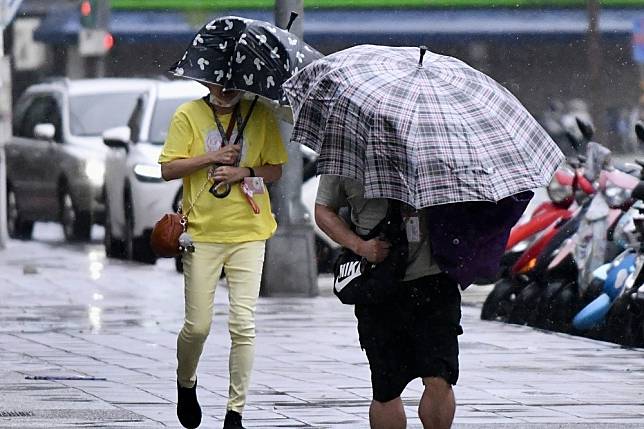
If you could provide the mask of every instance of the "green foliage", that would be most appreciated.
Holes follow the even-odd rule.
[[[357,8],[361,9],[376,8],[542,8],[547,7],[586,8],[586,0],[304,0],[305,9],[324,8]],[[111,0],[112,7],[116,9],[130,9],[213,10],[240,9],[273,9],[275,0]],[[644,0],[601,0],[602,7],[644,7]]]

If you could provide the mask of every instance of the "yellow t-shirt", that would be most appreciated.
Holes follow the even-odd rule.
[[[277,226],[271,210],[270,200],[267,189],[263,194],[255,194],[253,198],[260,207],[260,213],[256,215],[241,190],[239,183],[233,184],[230,194],[224,198],[216,198],[208,192],[211,182],[197,199],[199,192],[206,181],[208,168],[203,168],[183,178],[183,202],[184,212],[194,203],[192,210],[188,215],[188,231],[195,242],[234,243],[269,239],[275,231]],[[206,144],[211,151],[221,146],[221,137],[211,110],[204,99],[198,99],[183,104],[176,110],[169,127],[168,134],[159,159],[160,164],[177,159],[191,158],[206,153]],[[266,164],[279,165],[287,162],[287,153],[282,143],[277,121],[269,109],[257,102],[245,129],[240,167],[258,167]],[[232,114],[217,116],[226,130]],[[241,114],[244,119],[250,107],[250,102],[242,101]],[[230,142],[235,141],[236,127]]]

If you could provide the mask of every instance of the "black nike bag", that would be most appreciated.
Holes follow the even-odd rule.
[[[390,253],[386,259],[378,264],[373,264],[346,248],[343,248],[335,263],[333,292],[343,304],[351,305],[360,304],[377,304],[385,302],[395,293],[397,285],[403,278],[407,267],[408,249],[408,242],[400,211],[400,203],[391,199],[386,217],[366,236],[361,236],[364,240],[368,240],[379,237],[391,243]]]

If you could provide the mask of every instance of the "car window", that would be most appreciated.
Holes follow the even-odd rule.
[[[155,144],[162,145],[166,138],[169,124],[175,111],[179,105],[189,100],[191,98],[178,98],[174,99],[162,99],[158,100],[155,106],[151,122],[148,142]]]
[[[44,123],[50,123],[54,125],[56,129],[55,141],[62,142],[62,124],[60,108],[58,103],[54,97],[46,95],[34,98],[32,102],[26,110],[20,124],[17,127],[17,135],[28,138],[34,138],[34,128],[37,124]]]
[[[77,95],[70,97],[70,130],[73,135],[82,136],[99,136],[107,129],[122,126],[126,126],[139,97],[141,92],[123,92],[121,93],[108,93]]]
[[[18,136],[25,137],[21,135],[22,131],[22,126],[26,111],[30,107],[34,100],[34,94],[24,94],[19,100],[13,110],[13,118],[12,123],[13,131],[13,135]]]

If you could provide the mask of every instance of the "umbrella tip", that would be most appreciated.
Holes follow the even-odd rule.
[[[427,46],[423,45],[421,45],[420,47],[419,45],[420,52],[419,67],[422,67],[423,63],[423,60],[424,56],[428,49]]]
[[[298,13],[294,11],[291,11],[291,12],[288,23],[287,22],[286,29],[288,31],[290,31],[292,25],[295,20],[298,16]]]

